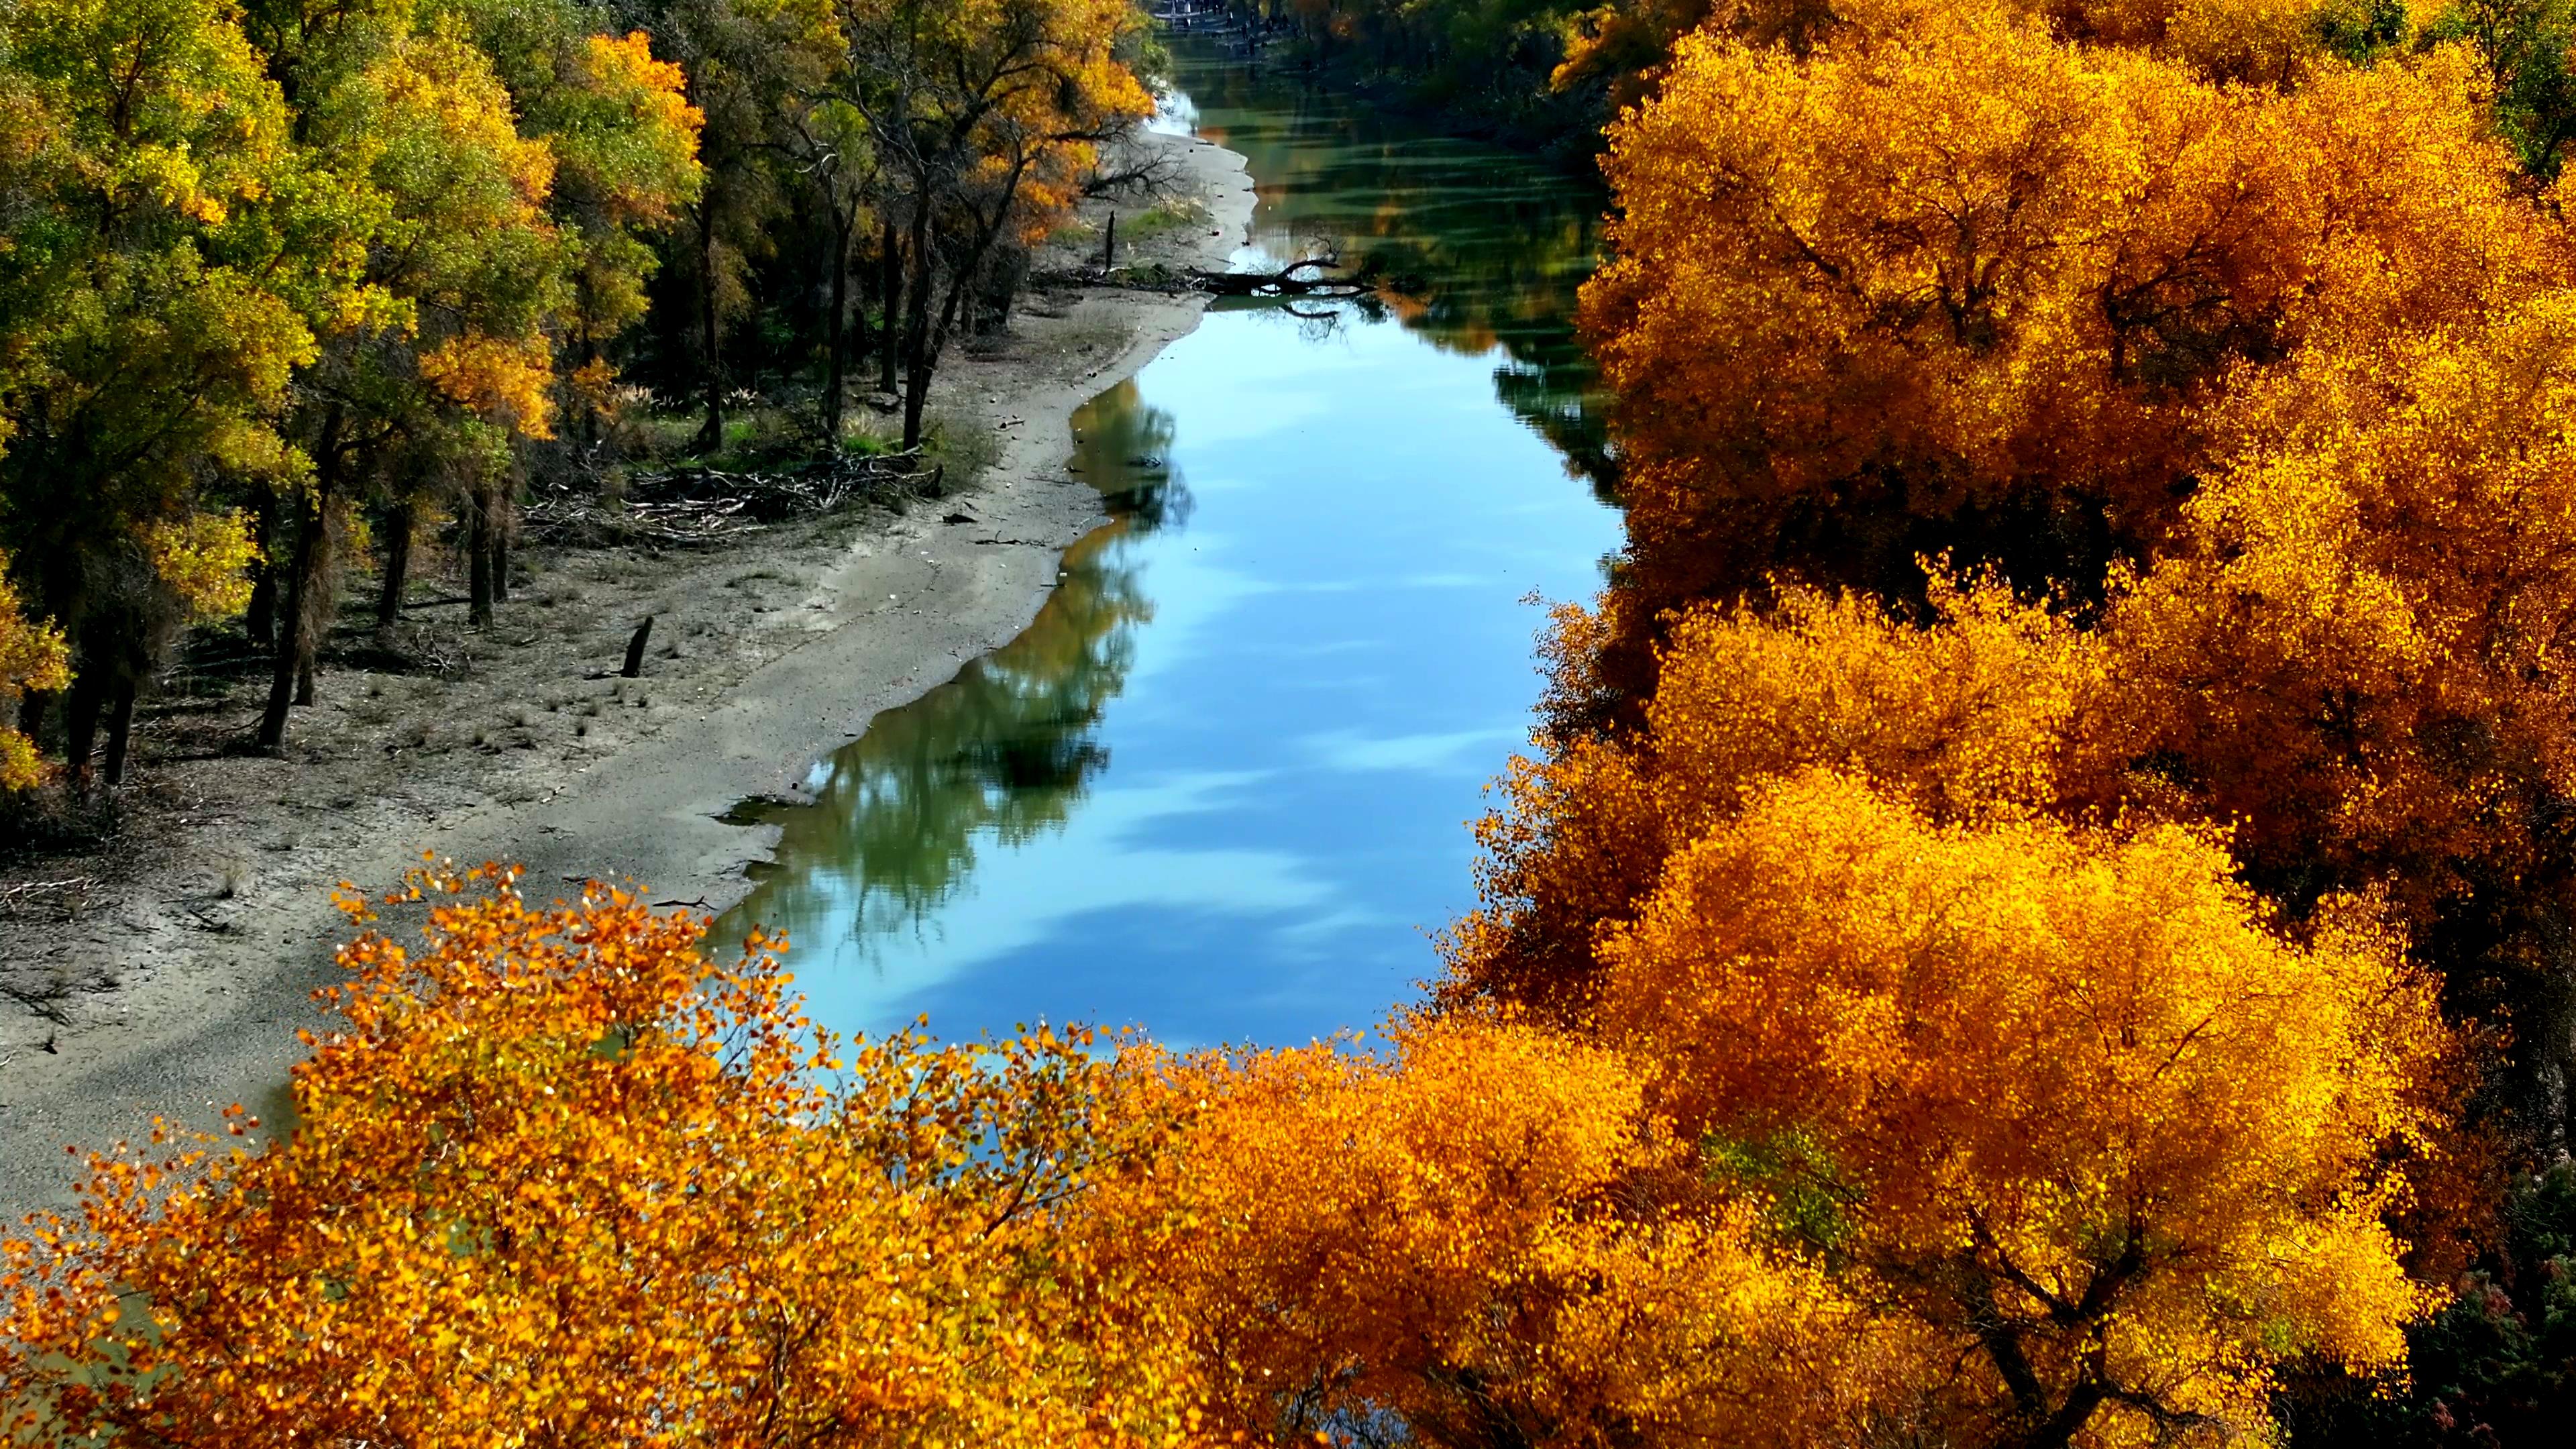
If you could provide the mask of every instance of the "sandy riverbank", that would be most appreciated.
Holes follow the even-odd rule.
[[[586,876],[648,882],[656,900],[725,905],[749,888],[742,868],[765,853],[775,833],[718,819],[745,797],[789,792],[815,758],[858,734],[875,713],[916,697],[1024,628],[1053,586],[1060,551],[1102,520],[1097,493],[1065,473],[1071,412],[1196,325],[1200,299],[1093,290],[1034,300],[1000,351],[946,364],[933,408],[996,430],[1002,455],[972,492],[894,513],[856,510],[780,528],[718,551],[643,556],[628,550],[542,553],[493,628],[469,635],[456,619],[421,625],[421,647],[448,666],[434,674],[325,673],[319,704],[298,712],[285,759],[236,753],[255,704],[244,690],[159,716],[140,733],[126,830],[103,851],[22,865],[4,879],[94,879],[97,884],[0,915],[0,1214],[67,1203],[77,1164],[62,1149],[141,1137],[155,1114],[208,1124],[222,1104],[272,1095],[300,1053],[295,1030],[319,1022],[310,993],[339,979],[330,948],[346,932],[326,893],[338,879],[381,890],[426,849],[463,861],[522,860],[533,896]],[[1163,137],[1210,211],[1207,225],[1150,244],[1166,260],[1217,267],[1242,240],[1254,200],[1240,155],[1184,138]],[[653,657],[640,682],[606,678],[637,619],[655,614]]]

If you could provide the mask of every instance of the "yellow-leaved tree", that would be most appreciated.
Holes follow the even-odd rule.
[[[2553,292],[2467,325],[2423,332],[2379,348],[2319,349],[2247,387],[2216,418],[2216,455],[2169,552],[2117,594],[2100,626],[2114,660],[2100,709],[2106,754],[2139,763],[2122,794],[2236,823],[2235,849],[2253,878],[2295,903],[2325,890],[2377,887],[2390,893],[2452,977],[2454,1004],[2511,1026],[2531,1103],[2563,1103],[2576,1055],[2563,979],[2574,969],[2555,918],[2576,866],[2560,817],[2576,779],[2576,706],[2568,654],[2576,619],[2576,458],[2566,431],[2576,414],[2576,293]],[[2545,1111],[2531,1130],[2553,1132],[2563,1105]]]
[[[25,693],[59,690],[69,682],[68,652],[58,629],[26,618],[17,595],[7,581],[6,555],[0,555],[0,721],[14,721],[16,705]],[[0,722],[0,792],[27,790],[43,782],[48,772],[33,742],[8,722]]]
[[[2287,94],[2215,84],[2189,65],[2128,48],[2068,46],[2010,7],[1964,0],[1801,54],[1706,33],[1682,42],[1657,97],[1612,128],[1608,171],[1618,191],[1617,255],[1584,290],[1584,318],[1613,387],[1632,545],[1618,625],[1633,688],[1660,610],[1748,586],[1776,567],[1898,594],[1920,584],[1916,555],[1949,551],[2003,565],[2024,583],[2093,587],[2114,554],[2157,546],[2204,455],[2203,408],[2243,373],[2309,346],[2341,345],[2472,318],[2562,279],[2568,259],[2558,226],[2526,200],[2474,97],[2472,61],[2453,51],[2359,70],[2336,63]]]
[[[899,248],[903,310],[898,344],[904,395],[902,445],[920,444],[929,382],[998,243],[1044,234],[1074,201],[1097,146],[1153,113],[1153,102],[1127,61],[1142,17],[1126,0],[832,0],[843,54],[831,93],[862,121],[883,182],[880,207]]]
[[[630,896],[594,885],[575,903],[531,907],[504,870],[422,873],[410,893],[433,905],[422,950],[369,934],[342,950],[356,980],[334,994],[340,1019],[294,1076],[295,1132],[253,1154],[202,1143],[94,1158],[78,1221],[47,1220],[0,1252],[0,1420],[13,1436],[124,1446],[278,1446],[323,1443],[634,1445],[1139,1444],[1168,1442],[1188,1425],[1176,1326],[1153,1314],[1147,1281],[1097,1260],[1059,1222],[1069,1197],[1140,1162],[1153,1120],[1128,1133],[1100,1110],[1111,1071],[1082,1038],[1038,1034],[974,1049],[939,1049],[908,1033],[845,1047],[807,1029],[764,942],[734,965],[700,955],[703,918],[656,915]]]
[[[1691,1149],[1647,1109],[1652,1073],[1621,1056],[1527,1023],[1461,1016],[1400,1024],[1374,1056],[1349,1043],[1174,1060],[1133,1082],[1132,1114],[1177,1123],[1162,1167],[1107,1188],[1088,1212],[1094,1230],[1155,1284],[1201,1375],[1210,1434],[1289,1444],[1394,1432],[1430,1445],[1841,1442],[1879,1421],[1917,1420],[1938,1392],[1937,1335],[1854,1299],[1818,1259],[1766,1232],[1750,1203],[1711,1195]]]
[[[1797,1243],[1843,1266],[1837,1282],[1863,1301],[1901,1308],[1946,1335],[1977,1388],[1953,1442],[2044,1445],[2148,1443],[2266,1433],[2273,1368],[2303,1353],[2369,1370],[2404,1362],[2403,1328],[2434,1301],[2403,1274],[2380,1164],[2415,1143],[2425,1125],[2416,1088],[2447,1048],[2429,990],[2358,903],[2335,906],[2300,945],[2275,935],[2215,841],[2171,826],[2101,837],[2044,821],[1941,826],[1848,773],[1810,772],[1754,787],[1738,816],[1677,851],[1634,920],[1605,935],[1595,1034],[1657,1066],[1654,1104]]]
[[[1864,598],[1784,585],[1766,608],[1702,606],[1677,618],[1659,660],[1658,685],[1633,732],[1585,728],[1600,683],[1589,674],[1607,633],[1601,616],[1570,606],[1559,611],[1552,640],[1560,720],[1541,759],[1514,759],[1500,787],[1504,805],[1479,823],[1481,905],[1452,928],[1450,948],[1459,969],[1437,989],[1452,1004],[1493,996],[1573,1017],[1593,999],[1599,967],[1593,948],[1603,926],[1629,918],[1659,880],[1670,856],[1740,810],[1744,790],[1767,778],[1817,768],[1859,771],[1939,821],[1985,822],[2085,806],[2100,797],[2100,767],[2089,743],[2109,660],[2099,641],[1989,579],[1959,585],[1935,573],[1928,619],[1908,622]]]

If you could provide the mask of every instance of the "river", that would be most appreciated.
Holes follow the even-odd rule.
[[[1141,1026],[1171,1046],[1296,1042],[1376,1021],[1439,969],[1431,936],[1473,902],[1471,822],[1484,788],[1528,736],[1539,598],[1588,597],[1620,540],[1619,517],[1596,483],[1601,437],[1591,375],[1571,332],[1574,293],[1595,257],[1601,193],[1532,159],[1429,131],[1336,96],[1185,49],[1158,125],[1190,129],[1247,156],[1259,203],[1238,266],[1275,265],[1325,247],[1375,259],[1396,283],[1377,304],[1220,305],[1136,377],[1096,397],[1074,418],[1074,472],[1106,494],[1114,519],[1066,552],[1057,589],[1024,634],[915,703],[883,714],[806,781],[814,803],[760,811],[784,833],[756,888],[717,928],[735,940],[755,921],[791,935],[790,961],[817,1020],[844,1032],[889,1030],[921,1014],[951,1040],[1041,1020]]]

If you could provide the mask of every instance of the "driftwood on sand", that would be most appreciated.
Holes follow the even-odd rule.
[[[945,496],[943,465],[923,466],[917,450],[885,454],[826,458],[775,471],[735,472],[695,466],[632,475],[620,496],[610,498],[568,489],[540,495],[522,513],[522,535],[545,542],[577,546],[636,544],[679,546],[713,544],[755,531],[791,517],[826,512],[852,502],[886,503]]]

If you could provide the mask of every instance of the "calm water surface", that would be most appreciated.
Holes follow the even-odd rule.
[[[1108,494],[1116,519],[1068,551],[1057,590],[1025,634],[916,703],[878,716],[866,735],[815,768],[812,806],[778,808],[778,862],[720,929],[736,937],[754,920],[792,934],[792,963],[817,1018],[842,1031],[883,1031],[924,1012],[951,1039],[1041,1019],[1143,1026],[1172,1045],[1296,1041],[1374,1022],[1438,968],[1429,936],[1472,903],[1470,820],[1482,810],[1481,787],[1524,742],[1535,693],[1530,596],[1587,597],[1620,533],[1594,482],[1599,433],[1569,317],[1594,251],[1599,193],[1526,158],[1345,112],[1343,100],[1186,55],[1165,119],[1247,155],[1260,202],[1240,265],[1272,264],[1328,246],[1374,258],[1399,284],[1382,306],[1228,306],[1074,418],[1077,474]]]

